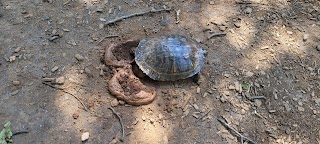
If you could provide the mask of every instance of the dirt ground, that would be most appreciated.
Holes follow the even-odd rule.
[[[13,136],[13,143],[22,144],[33,143],[86,143],[90,144],[109,143],[150,144],[183,143],[193,144],[198,143],[227,144],[241,143],[241,139],[237,134],[220,123],[217,119],[223,119],[242,135],[262,144],[320,144],[320,19],[320,2],[316,0],[258,0],[246,1],[220,0],[120,0],[0,0],[0,125],[4,124],[6,120],[11,120],[13,132],[24,131],[29,132]],[[124,40],[160,36],[170,34],[179,34],[187,36],[203,44],[207,53],[204,66],[202,70],[202,82],[199,86],[190,79],[173,82],[162,82],[147,80],[141,80],[157,88],[157,97],[151,104],[142,106],[131,106],[117,100],[108,92],[107,83],[113,75],[112,68],[104,65],[103,54],[106,47],[112,43]],[[104,27],[104,23],[115,18],[154,9],[171,9],[171,11],[132,17]],[[109,108],[111,104],[124,122],[124,137],[122,138],[120,121]],[[81,142],[81,135],[89,131],[89,140]],[[87,112],[74,96],[78,97],[88,109]],[[51,81],[50,86],[43,84],[43,81]],[[243,83],[251,88],[242,90]]]

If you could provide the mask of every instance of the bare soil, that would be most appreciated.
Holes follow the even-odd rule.
[[[134,144],[193,143],[234,144],[241,141],[237,135],[222,125],[217,119],[221,118],[244,136],[249,137],[257,143],[270,144],[268,143],[313,144],[320,143],[320,19],[320,2],[316,0],[254,0],[250,1],[212,0],[160,0],[63,0],[59,1],[47,0],[0,0],[0,124],[3,125],[6,120],[11,120],[13,132],[24,131],[29,132],[13,136],[13,143],[122,143]],[[140,106],[132,106],[117,100],[108,92],[107,83],[114,74],[110,67],[104,65],[101,61],[106,47],[113,43],[131,39],[160,36],[170,34],[181,34],[194,39],[206,47],[206,61],[202,71],[202,82],[199,86],[190,79],[173,82],[159,82],[146,79],[142,81],[155,87],[157,92],[156,98],[151,104]],[[132,17],[104,27],[104,22],[123,16],[150,10],[166,8],[172,11],[155,13]],[[121,126],[118,119],[110,109],[111,103],[117,104],[114,108],[123,120],[125,136],[121,142]],[[86,132],[90,133],[89,140],[81,142],[81,135]],[[52,82],[55,88],[43,84],[43,80]],[[82,105],[74,96],[78,97],[89,110],[85,111]],[[244,83],[251,87],[242,87]]]

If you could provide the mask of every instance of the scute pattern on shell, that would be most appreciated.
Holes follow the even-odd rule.
[[[165,36],[153,38],[149,38],[141,40],[135,52],[135,60],[137,64],[143,72],[151,78],[155,80],[166,81],[173,81],[187,78],[199,73],[204,63],[204,53],[202,48],[199,43],[191,39],[184,36],[178,35],[172,35],[168,36]]]

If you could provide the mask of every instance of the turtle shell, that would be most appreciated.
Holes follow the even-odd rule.
[[[191,39],[184,36],[178,35],[171,35],[169,36],[165,36],[153,38],[148,38],[141,40],[135,52],[135,59],[136,63],[142,71],[152,79],[162,81],[173,81],[186,78],[191,77],[200,72],[201,69],[204,64],[204,53],[202,48],[199,43]]]

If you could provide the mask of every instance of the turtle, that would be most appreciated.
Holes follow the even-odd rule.
[[[181,79],[185,79],[193,76],[195,81],[198,82],[200,75],[200,71],[204,64],[204,52],[202,46],[197,42],[191,39],[181,35],[170,35],[168,36],[163,36],[151,38],[147,38],[140,40],[129,40],[118,43],[113,43],[106,48],[104,61],[106,65],[116,67],[113,77],[109,80],[108,85],[110,93],[119,99],[120,99],[131,105],[142,105],[151,103],[155,98],[156,94],[156,90],[153,86],[148,86],[142,83],[139,78],[143,77],[142,73],[154,80],[161,81],[175,81]]]
[[[205,59],[203,47],[202,48],[201,44],[192,39],[185,36],[179,35],[169,35],[167,36],[163,36],[151,38],[146,38],[141,40],[138,45],[134,52],[134,56],[135,62],[143,73],[149,77],[154,80],[161,81],[174,81],[191,77],[193,77],[196,83],[200,78],[200,71],[204,64]]]

